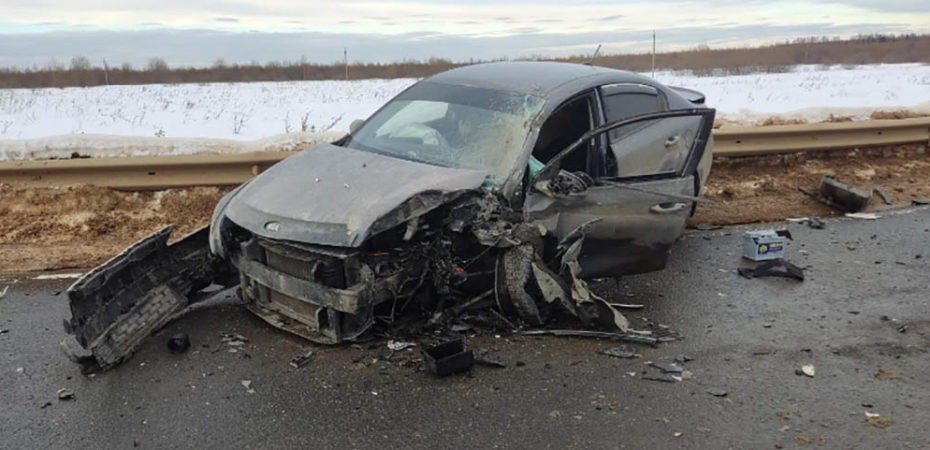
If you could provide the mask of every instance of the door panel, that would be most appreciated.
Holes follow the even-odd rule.
[[[670,247],[682,233],[687,219],[694,205],[696,164],[703,155],[713,121],[714,110],[704,108],[648,114],[599,126],[563,150],[544,166],[533,180],[524,204],[525,217],[542,225],[555,238],[562,239],[580,227],[585,226],[585,237],[580,259],[583,278],[595,278],[647,272],[664,268]],[[597,136],[619,130],[612,142],[614,153],[626,167],[621,167],[614,176],[597,178],[592,185],[574,192],[559,192],[560,182],[553,185],[551,181],[559,179],[560,162],[576,151],[584,151],[584,144]]]
[[[698,116],[687,116],[661,119],[627,125],[609,132],[611,154],[616,160],[617,171],[616,176],[627,177],[672,173],[679,173],[685,164],[695,139],[699,132],[702,118]]]
[[[687,197],[693,193],[693,176],[625,183],[637,191],[616,185],[603,185],[591,187],[584,195],[551,198],[539,193],[531,193],[527,202],[527,211],[531,219],[536,218],[555,236],[561,239],[579,227],[587,223],[585,238],[580,259],[583,278],[595,278],[653,271],[664,267],[669,248],[682,233],[691,208],[691,202],[658,194],[663,193]]]

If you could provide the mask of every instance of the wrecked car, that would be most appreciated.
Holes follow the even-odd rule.
[[[618,307],[590,291],[586,281],[663,269],[670,250],[697,204],[711,165],[711,132],[715,111],[704,106],[704,97],[695,91],[669,87],[633,73],[585,65],[536,62],[509,62],[467,66],[432,76],[407,88],[363,122],[354,121],[349,134],[337,142],[314,145],[284,160],[230,192],[217,203],[210,225],[168,245],[171,228],[155,233],[84,276],[69,289],[72,317],[64,326],[103,368],[118,363],[151,333],[205,295],[200,290],[210,285],[235,286],[246,307],[271,325],[319,343],[332,344],[357,339],[377,324],[392,324],[407,316],[435,325],[473,308],[487,308],[512,325],[540,326],[555,314],[566,313],[585,326],[630,331]]]

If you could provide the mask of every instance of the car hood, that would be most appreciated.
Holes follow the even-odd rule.
[[[372,233],[378,232],[430,211],[465,191],[480,188],[488,174],[482,171],[440,167],[327,144],[318,144],[280,162],[252,180],[235,194],[224,211],[227,218],[255,234],[270,238],[333,246],[357,247]]]

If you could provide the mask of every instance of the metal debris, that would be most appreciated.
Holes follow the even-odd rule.
[[[682,380],[681,377],[674,376],[670,375],[660,374],[643,374],[641,378],[642,380],[663,382],[672,383],[678,382]]]
[[[169,350],[173,353],[182,353],[187,351],[191,345],[189,336],[185,333],[177,333],[169,338],[166,345]]]
[[[312,361],[314,353],[311,349],[304,354],[296,356],[290,360],[289,365],[297,369],[299,369],[303,367]]]
[[[603,354],[609,356],[627,359],[635,358],[639,356],[636,351],[635,347],[628,345],[622,345],[624,346],[615,347],[604,349],[599,350],[598,353]]]
[[[587,330],[578,330],[554,329],[552,330],[531,330],[520,332],[524,335],[545,335],[562,336],[579,337],[632,342],[646,344],[655,347],[659,341],[657,338],[641,333],[617,333]]]
[[[856,219],[867,220],[875,220],[882,217],[874,213],[845,213],[845,217]]]
[[[388,349],[394,352],[400,351],[416,346],[416,343],[410,342],[404,342],[389,340],[387,344]]]
[[[893,198],[888,194],[879,186],[875,186],[873,189],[875,193],[876,193],[881,197],[883,201],[886,205],[890,205],[893,204]]]
[[[67,388],[60,388],[56,393],[58,399],[62,401],[74,400],[74,395],[73,391]]]
[[[491,351],[488,349],[474,349],[473,351],[474,353],[475,363],[481,365],[489,367],[502,368],[506,368],[507,366],[504,362],[498,359],[491,355]]]
[[[663,363],[649,362],[648,365],[652,367],[656,368],[667,374],[680,374],[685,370],[681,366],[675,363]]]
[[[473,352],[465,348],[464,339],[458,338],[432,347],[426,348],[422,351],[427,368],[435,375],[439,377],[444,377],[456,373],[468,371],[473,367],[475,360]]]
[[[248,342],[247,338],[241,335],[237,334],[222,334],[221,337],[221,342],[231,347],[239,347],[244,346]]]

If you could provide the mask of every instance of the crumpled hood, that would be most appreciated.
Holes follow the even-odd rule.
[[[318,144],[280,162],[248,183],[230,201],[224,213],[230,220],[256,234],[270,238],[333,246],[357,247],[368,237],[373,224],[378,223],[378,231],[438,207],[455,193],[480,187],[488,174],[481,171],[439,167],[341,147],[330,144]],[[391,213],[388,223],[377,220]],[[397,209],[406,203],[407,208]]]

